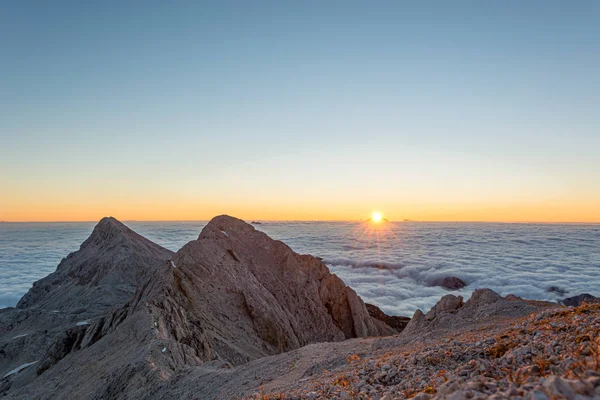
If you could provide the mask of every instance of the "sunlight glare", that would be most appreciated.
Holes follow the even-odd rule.
[[[383,219],[383,217],[381,213],[379,212],[373,212],[371,216],[371,218],[372,222],[377,223],[381,222]]]

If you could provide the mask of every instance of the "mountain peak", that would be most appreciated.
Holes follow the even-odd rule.
[[[44,307],[56,309],[73,308],[85,308],[94,311],[102,312],[114,306],[121,306],[130,299],[140,281],[145,280],[146,276],[170,259],[173,253],[136,233],[113,217],[105,217],[100,220],[90,235],[81,245],[79,250],[68,255],[58,266],[56,271],[48,276],[34,283],[33,288],[17,303],[20,309],[43,303]]]
[[[226,236],[231,232],[254,232],[255,228],[251,225],[240,219],[227,215],[220,215],[211,219],[207,225],[203,229],[199,236],[199,239],[203,238],[212,237],[213,233],[218,235],[221,234]]]
[[[110,216],[111,217],[105,217],[100,220],[96,226],[94,230],[106,231],[109,230],[120,230],[118,231],[130,230],[125,225],[114,217]]]
[[[105,244],[119,238],[126,236],[133,237],[138,235],[114,217],[103,217],[94,228],[88,239],[82,244],[82,248],[88,245],[94,245]]]
[[[99,227],[101,225],[119,225],[123,226],[123,224],[115,218],[111,216],[107,216],[109,217],[103,217],[98,223]]]

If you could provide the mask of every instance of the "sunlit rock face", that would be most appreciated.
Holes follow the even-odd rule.
[[[319,259],[309,255],[298,255],[282,242],[273,240],[239,219],[221,215],[213,219],[203,230],[198,239],[189,243],[176,253],[173,260],[177,267],[171,271],[174,277],[173,292],[168,297],[179,300],[179,307],[187,313],[190,320],[201,321],[205,336],[210,344],[212,357],[220,357],[235,364],[266,355],[291,350],[310,343],[326,341],[337,341],[349,338],[392,334],[395,330],[370,317],[361,299],[323,264]]]
[[[542,307],[552,306],[552,303],[529,301],[515,297],[505,298],[490,289],[479,289],[475,291],[467,302],[463,302],[463,297],[449,294],[441,298],[439,302],[425,314],[418,309],[402,333],[406,337],[414,337],[415,339],[433,336],[439,336],[447,332],[461,328],[466,328],[482,321],[491,321],[526,316]]]

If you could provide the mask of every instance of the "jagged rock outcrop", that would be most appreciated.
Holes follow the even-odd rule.
[[[23,309],[33,307],[64,311],[81,309],[101,313],[108,311],[115,307],[120,307],[131,298],[140,282],[146,279],[148,273],[152,273],[161,264],[170,259],[173,253],[139,235],[112,217],[102,219],[94,229],[90,237],[81,245],[80,249],[63,259],[55,272],[36,282],[18,303],[17,308]]]
[[[370,316],[376,319],[385,323],[396,330],[397,332],[401,332],[406,326],[410,320],[410,318],[401,316],[391,316],[384,313],[380,308],[372,304],[364,303],[368,311]]]
[[[437,286],[442,287],[446,289],[453,290],[457,290],[462,288],[468,285],[462,279],[452,276],[440,278],[434,280],[429,284],[432,286]]]
[[[463,302],[462,296],[446,295],[425,315],[420,309],[414,313],[413,317],[402,333],[403,337],[423,338],[433,336],[440,336],[449,331],[457,330],[461,327],[469,328],[475,326],[475,324],[489,321],[494,318],[499,320],[505,318],[513,318],[527,315],[541,308],[556,306],[551,303],[529,301],[518,298],[506,299],[490,289],[477,289],[467,302]]]
[[[295,349],[310,343],[339,341],[349,338],[396,334],[395,330],[382,321],[371,317],[360,297],[327,269],[319,258],[294,253],[289,247],[236,218],[221,216],[215,218],[204,228],[199,237],[174,254],[139,236],[114,219],[103,219],[79,250],[62,261],[55,273],[37,283],[15,308],[0,316],[1,321],[11,321],[11,331],[0,335],[0,343],[14,355],[2,361],[7,370],[19,365],[29,364],[22,372],[8,376],[0,382],[0,392],[14,398],[58,397],[67,398],[142,398],[186,369],[195,366],[214,370],[243,364],[262,357]],[[11,336],[22,332],[28,333],[16,343]],[[67,378],[69,385],[56,385]]]
[[[551,293],[555,293],[558,295],[563,296],[568,293],[568,290],[565,289],[558,286],[553,285],[546,288],[546,292]]]
[[[579,295],[563,299],[562,303],[566,306],[569,306],[576,307],[584,303],[600,303],[600,298],[598,298],[594,296],[587,293],[584,293]]]

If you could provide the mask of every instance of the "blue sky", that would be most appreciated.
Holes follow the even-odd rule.
[[[399,218],[417,215],[424,219],[480,219],[464,213],[469,207],[490,211],[514,207],[516,219],[527,219],[524,209],[554,205],[533,219],[553,220],[557,209],[600,204],[600,73],[600,3],[591,1],[325,2],[65,2],[21,2],[3,3],[0,15],[0,173],[0,183],[11,193],[1,206],[0,219],[93,219],[109,212],[141,219],[185,218],[186,213],[164,214],[169,205],[183,205],[190,219],[210,217],[209,213],[239,211],[243,216],[302,219],[344,219],[375,207]],[[564,214],[567,220],[600,220],[598,213],[588,216]],[[144,203],[144,215],[134,212],[140,202]]]

